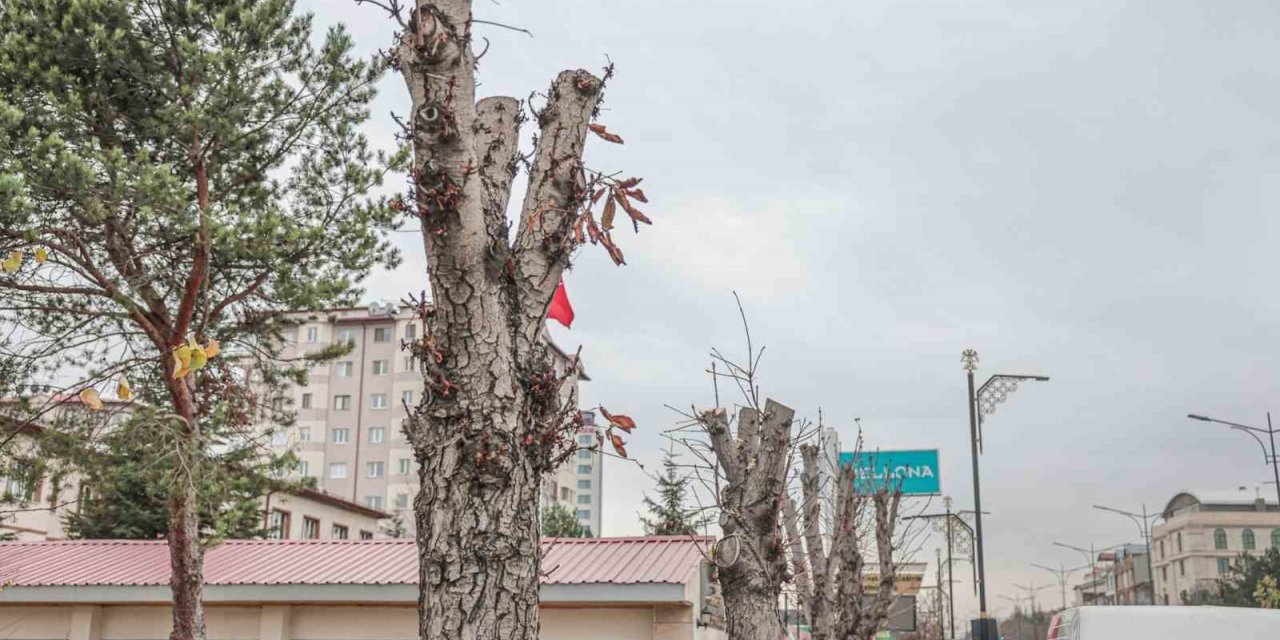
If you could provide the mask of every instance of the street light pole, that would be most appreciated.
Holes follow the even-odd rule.
[[[1056,546],[1076,551],[1084,555],[1090,569],[1090,576],[1089,595],[1094,595],[1096,600],[1096,589],[1093,587],[1096,582],[1097,554],[1101,552],[1123,547],[1127,543],[1122,543],[1098,549],[1094,549],[1094,544],[1090,542],[1090,548],[1086,549],[1055,541],[1052,544]],[[1082,589],[1082,601],[1085,594]]]
[[[902,517],[903,521],[922,519],[930,521],[936,529],[938,520],[945,520],[944,528],[947,539],[948,601],[948,615],[954,635],[955,622],[953,586],[955,582],[953,576],[954,548],[956,541],[957,526],[968,534],[971,541],[976,538],[974,529],[967,524],[960,515],[973,513],[968,511],[952,511],[953,502],[950,496],[944,497],[945,512]],[[975,575],[975,591],[978,581]]]
[[[946,509],[947,563],[948,584],[947,588],[948,598],[948,614],[952,637],[956,636],[955,627],[954,604],[953,588],[954,590],[953,567],[953,540],[952,517],[951,508],[952,504],[952,500],[948,495],[944,500],[944,504]]]
[[[1220,424],[1250,435],[1258,442],[1264,453],[1264,462],[1272,467],[1277,494],[1277,504],[1280,509],[1280,458],[1277,454],[1275,439],[1277,431],[1272,425],[1271,414],[1267,411],[1267,429],[1263,429],[1195,414],[1187,414],[1188,418],[1201,421]],[[1257,434],[1265,434],[1269,437],[1270,447],[1270,452]]]
[[[1087,565],[1068,569],[1061,565],[1057,569],[1036,563],[1032,563],[1031,566],[1049,571],[1054,574],[1058,581],[1061,591],[1062,609],[1066,610],[1066,584],[1068,576],[1076,571],[1090,567]]]
[[[1150,532],[1150,520],[1160,517],[1161,514],[1148,514],[1144,502],[1142,513],[1139,514],[1100,505],[1091,505],[1096,509],[1115,513],[1127,516],[1137,524],[1145,543],[1149,578],[1150,605],[1155,605],[1154,580],[1154,574]]]
[[[979,456],[981,448],[981,425],[984,416],[994,413],[997,406],[1005,401],[1009,394],[1013,393],[1022,381],[1047,381],[1049,377],[1043,376],[995,374],[975,390],[975,373],[979,359],[976,350],[968,349],[962,353],[962,362],[967,378],[970,425],[975,519],[975,553],[979,587],[979,626],[974,640],[997,640],[998,632],[997,626],[988,620],[989,615],[987,607],[979,465]]]

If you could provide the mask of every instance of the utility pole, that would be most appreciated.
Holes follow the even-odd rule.
[[[979,588],[979,619],[973,624],[974,640],[998,640],[998,626],[994,620],[990,620],[987,607],[979,465],[979,455],[982,447],[981,428],[984,417],[993,414],[998,406],[1007,400],[1008,396],[1017,390],[1020,383],[1028,381],[1049,381],[1047,376],[998,374],[991,377],[975,390],[974,373],[978,366],[979,357],[975,350],[967,349],[962,354],[962,363],[967,378],[974,493],[975,526],[976,532],[975,551]]]

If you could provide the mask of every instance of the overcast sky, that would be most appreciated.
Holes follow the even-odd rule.
[[[528,28],[534,37],[482,24],[476,31],[493,42],[480,70],[480,95],[529,96],[562,69],[618,64],[600,121],[626,138],[624,147],[589,142],[589,165],[644,177],[654,226],[620,238],[629,266],[615,269],[602,251],[587,247],[565,280],[578,317],[573,330],[552,329],[556,340],[571,348],[581,344],[592,382],[584,384],[584,404],[632,414],[641,422],[631,452],[653,469],[676,416],[662,405],[711,405],[707,352],[712,346],[742,353],[740,324],[731,291],[742,295],[757,342],[766,344],[763,391],[812,418],[819,409],[849,439],[859,417],[874,448],[939,447],[944,489],[967,509],[972,503],[962,350],[975,347],[983,357],[981,373],[1043,373],[1053,381],[1023,388],[989,420],[983,470],[990,599],[1005,614],[1016,583],[1048,584],[1054,577],[1028,563],[1079,565],[1081,558],[1050,543],[1103,546],[1139,538],[1133,522],[1090,509],[1092,503],[1158,511],[1177,489],[1251,487],[1269,478],[1256,444],[1245,436],[1183,418],[1189,411],[1264,425],[1277,386],[1275,324],[1280,318],[1280,221],[1280,4],[1270,1],[791,0],[787,2],[690,0],[477,0],[476,17]],[[605,469],[605,536],[640,533],[637,513],[647,481],[636,468],[610,460]],[[311,1],[321,23],[346,22],[364,53],[389,45],[393,25],[374,9],[337,0]],[[399,298],[427,283],[420,240],[401,233],[406,264],[369,282],[370,297]],[[385,142],[408,102],[401,80],[392,74],[384,83],[369,134]],[[966,618],[976,610],[970,597],[956,611]]]

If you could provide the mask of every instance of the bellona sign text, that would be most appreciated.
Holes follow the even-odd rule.
[[[924,450],[841,452],[839,460],[842,467],[853,466],[855,474],[855,486],[858,491],[868,493],[883,489],[900,489],[904,495],[923,496],[941,494],[938,450]]]

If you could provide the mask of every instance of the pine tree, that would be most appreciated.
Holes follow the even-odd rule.
[[[582,525],[578,520],[575,514],[568,506],[558,503],[546,508],[542,511],[541,534],[544,537],[593,537],[589,527]]]
[[[641,518],[646,535],[697,535],[710,520],[709,516],[699,514],[699,510],[685,507],[688,491],[689,476],[679,473],[673,452],[669,451],[663,457],[663,474],[657,478],[658,488],[658,501],[653,500],[645,493],[644,503],[650,514],[650,518]]]
[[[10,0],[0,7],[0,297],[0,334],[24,337],[10,344],[6,356],[36,365],[35,379],[58,380],[77,373],[78,382],[65,390],[93,408],[105,392],[157,408],[154,427],[168,430],[173,464],[167,492],[174,640],[203,640],[202,538],[209,530],[200,522],[198,478],[204,465],[217,465],[217,444],[205,436],[216,422],[229,438],[262,442],[259,424],[290,425],[283,389],[305,377],[305,362],[284,362],[277,357],[295,324],[286,312],[354,304],[360,295],[356,284],[375,265],[393,266],[398,260],[383,234],[400,216],[395,205],[366,196],[404,156],[380,158],[359,132],[383,66],[353,59],[350,37],[334,28],[313,44],[310,16],[294,16],[292,0]]]

